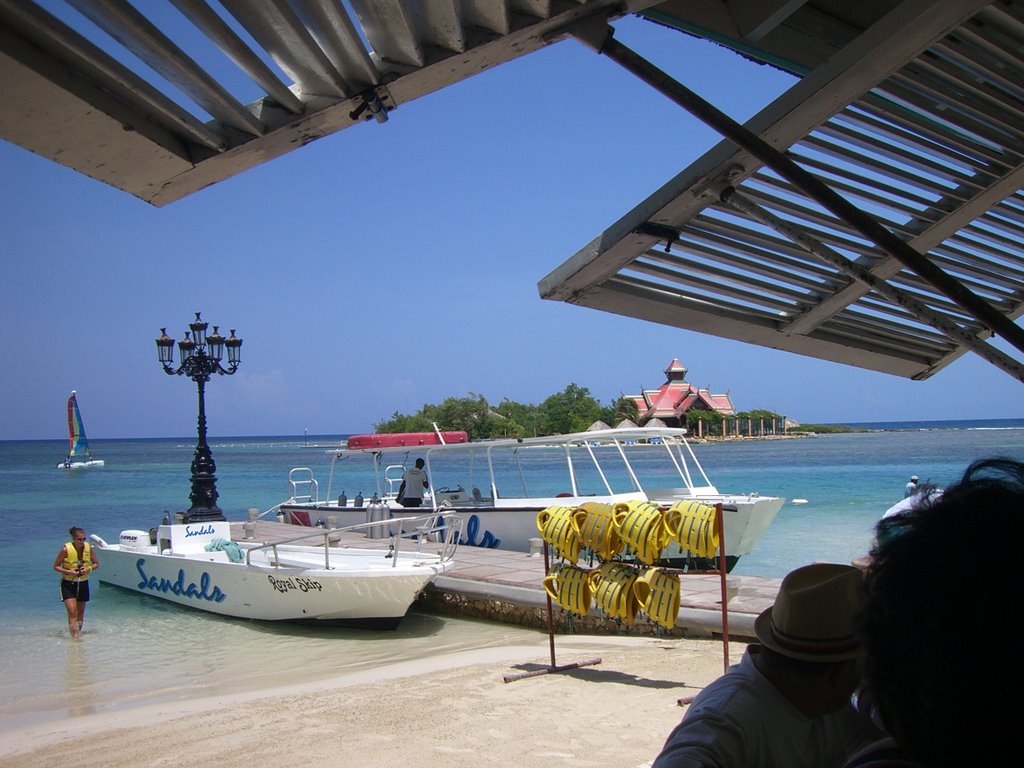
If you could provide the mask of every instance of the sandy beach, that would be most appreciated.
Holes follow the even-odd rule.
[[[481,765],[618,766],[633,768],[650,763],[685,710],[676,703],[722,674],[722,643],[714,640],[584,636],[556,637],[556,663],[560,666],[601,658],[601,664],[504,683],[505,676],[549,667],[548,641],[466,652],[380,667],[299,686],[282,685],[228,697],[212,697],[122,710],[43,723],[4,737],[0,750],[0,767],[47,768],[73,755],[76,768],[157,766],[236,767],[385,766],[416,764],[477,767]],[[729,644],[733,664],[743,655],[744,643]]]

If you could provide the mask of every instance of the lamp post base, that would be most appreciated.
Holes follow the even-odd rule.
[[[183,521],[187,524],[204,522],[227,521],[220,508],[195,508],[185,511]]]

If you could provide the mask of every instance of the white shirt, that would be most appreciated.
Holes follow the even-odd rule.
[[[405,486],[403,494],[403,498],[423,498],[425,488],[427,487],[427,478],[426,473],[421,469],[416,467],[412,467],[405,470],[403,477],[403,482]]]

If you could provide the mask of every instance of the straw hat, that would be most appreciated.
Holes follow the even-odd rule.
[[[864,599],[862,575],[856,568],[847,565],[819,563],[799,568],[789,573],[783,580],[773,606],[762,612],[755,621],[755,632],[762,645],[787,657],[814,662],[836,662],[855,658],[864,652],[855,632],[855,620],[862,607]]]

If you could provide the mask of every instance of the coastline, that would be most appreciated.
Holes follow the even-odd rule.
[[[78,767],[134,768],[140,765],[206,766],[215,761],[219,768],[247,768],[256,761],[277,766],[383,766],[412,760],[456,767],[505,762],[513,750],[520,764],[640,766],[652,761],[684,711],[677,705],[723,672],[722,644],[715,640],[587,636],[556,636],[556,664],[566,665],[600,657],[600,664],[505,683],[503,676],[547,668],[551,662],[546,637],[533,644],[484,649],[386,665],[298,685],[278,684],[245,693],[184,700],[46,722],[5,734],[0,751],[0,768],[47,768],[74,751]],[[742,656],[744,643],[731,643],[731,662]]]

